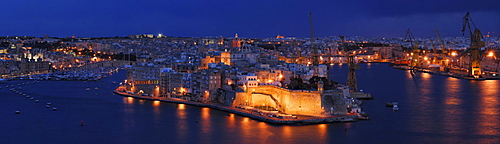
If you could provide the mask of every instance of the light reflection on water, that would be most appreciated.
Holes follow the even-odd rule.
[[[133,104],[134,100],[134,98],[132,97],[123,97],[123,101],[124,103],[129,105]]]
[[[443,105],[442,105],[444,110],[443,115],[443,127],[441,131],[444,133],[450,133],[455,134],[462,133],[464,132],[460,130],[463,128],[463,124],[464,122],[462,121],[463,111],[460,106],[462,104],[462,100],[459,98],[460,94],[461,86],[461,80],[459,79],[449,77],[445,79],[444,84],[444,89],[445,93],[443,96]]]
[[[282,129],[283,133],[282,131],[283,137],[285,139],[292,139],[293,135],[292,128],[291,126],[283,126]]]
[[[457,96],[461,95],[459,93],[461,88],[461,84],[460,79],[459,79],[448,77],[445,81],[445,85],[446,85],[444,90],[445,90],[446,95],[444,95],[445,103],[445,105],[458,105],[462,104],[462,100]]]
[[[259,143],[265,143],[269,141],[275,136],[271,131],[270,133],[269,125],[264,122],[258,122],[257,127],[259,130],[257,134],[259,138],[258,144]]]
[[[430,82],[425,80],[428,80],[429,76],[421,72],[416,72],[406,71],[407,80],[405,80],[406,84],[404,92],[406,93],[406,97],[409,97],[405,102],[400,104],[400,108],[399,112],[410,111],[409,113],[415,113],[415,115],[412,115],[411,120],[414,122],[411,122],[409,127],[411,131],[418,132],[431,132],[433,128],[428,126],[422,125],[427,121],[432,120],[432,113],[429,112],[434,108],[429,105],[431,98],[428,90],[425,90],[430,86],[431,86]]]
[[[159,107],[161,102],[161,101],[156,100],[154,101],[153,102],[153,107]]]
[[[477,128],[479,134],[496,136],[500,135],[499,106],[498,95],[499,97],[499,86],[500,84],[498,80],[486,80],[479,83],[478,82],[480,99],[477,104],[479,113],[478,121],[479,120]]]
[[[175,130],[177,133],[177,137],[180,139],[179,142],[184,142],[187,140],[188,136],[189,126],[187,118],[187,113],[185,109],[185,105],[183,104],[177,104],[176,119],[177,117],[175,128],[176,128]]]
[[[201,125],[201,133],[205,135],[207,135],[211,133],[212,127],[210,119],[210,108],[205,107],[201,109],[201,119],[198,119],[197,117],[197,123],[198,121]],[[209,136],[206,136],[202,138],[209,138]]]
[[[317,126],[318,129],[319,133],[318,131],[319,137],[319,139],[324,139],[322,140],[326,139],[327,134],[328,126],[327,124],[320,124],[318,125]]]
[[[228,118],[228,122],[227,127],[235,127],[236,125],[236,121],[235,114],[231,113],[230,113]]]
[[[161,109],[160,107],[161,101],[156,100],[152,102],[153,109],[154,115],[155,120],[159,120],[157,119],[161,116],[159,116],[161,113]]]
[[[448,143],[458,143],[463,142],[458,135],[494,136],[500,135],[500,103],[498,97],[499,96],[500,80],[493,80],[475,81],[446,77],[435,76],[425,73],[418,73],[413,77],[408,72],[407,77],[407,83],[409,86],[411,80],[418,91],[414,91],[415,88],[410,87],[406,87],[407,101],[413,114],[410,123],[412,131],[423,133],[446,134],[448,138],[442,140]],[[477,142],[484,143],[496,143],[500,142],[498,139],[478,139]],[[442,81],[438,81],[435,79],[442,79]]]
[[[235,128],[239,128],[241,131],[242,135],[242,139],[250,139],[255,135],[254,133],[256,132],[252,131],[252,129],[253,125],[250,125],[250,118],[247,117],[243,117],[241,122],[240,123],[239,127],[235,127]]]

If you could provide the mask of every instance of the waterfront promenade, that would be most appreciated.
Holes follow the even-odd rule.
[[[191,105],[201,107],[206,107],[218,110],[224,111],[251,118],[257,120],[272,124],[296,125],[315,124],[329,123],[338,122],[349,122],[358,121],[358,115],[351,114],[336,116],[316,116],[296,115],[297,117],[296,119],[288,118],[281,118],[269,117],[261,114],[257,112],[254,112],[249,110],[232,107],[222,105],[213,103],[204,103],[185,100],[177,98],[156,97],[142,96],[138,94],[130,94],[126,92],[124,86],[120,86],[114,90],[114,93],[123,96],[136,98],[140,99],[151,100],[156,100],[166,102],[174,103]]]

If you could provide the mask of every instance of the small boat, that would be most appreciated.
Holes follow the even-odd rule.
[[[114,81],[110,82],[113,84],[116,84],[116,82]]]
[[[52,106],[50,105],[46,105],[46,108],[50,108]]]
[[[95,87],[95,89],[98,89],[98,87]]]
[[[39,102],[38,98],[36,101],[35,99],[35,103],[38,103]]]
[[[340,117],[339,122],[352,122],[357,121],[353,118],[341,118]]]
[[[394,102],[387,102],[386,105],[388,107],[393,107],[393,105],[398,105],[398,102],[392,101]]]
[[[16,109],[15,114],[20,114],[20,112],[21,111],[17,110]]]
[[[91,88],[86,88],[86,91],[89,91],[90,89]]]
[[[57,111],[57,108],[53,107],[55,108],[52,108],[53,111]]]
[[[398,111],[399,109],[398,105],[396,104],[397,105],[393,105],[393,111]]]
[[[361,117],[358,117],[359,120],[370,120],[369,117],[359,116]]]

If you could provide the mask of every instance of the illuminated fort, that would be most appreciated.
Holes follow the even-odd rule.
[[[318,90],[292,90],[272,85],[262,85],[254,87],[248,87],[245,92],[237,92],[233,105],[237,106],[238,105],[256,107],[265,107],[267,106],[275,108],[279,111],[287,114],[310,115],[323,115],[328,114],[341,115],[347,113],[347,106],[345,98],[344,100],[344,95],[349,93],[347,89],[323,90],[323,84],[320,82]]]

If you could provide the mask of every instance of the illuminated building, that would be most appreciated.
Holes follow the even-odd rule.
[[[146,65],[142,66],[135,66],[131,69],[127,71],[127,81],[130,83],[127,85],[127,89],[135,93],[141,90],[145,93],[148,94],[154,94],[156,89],[159,84],[160,71],[160,67],[153,65]],[[160,94],[156,94],[157,97]]]

